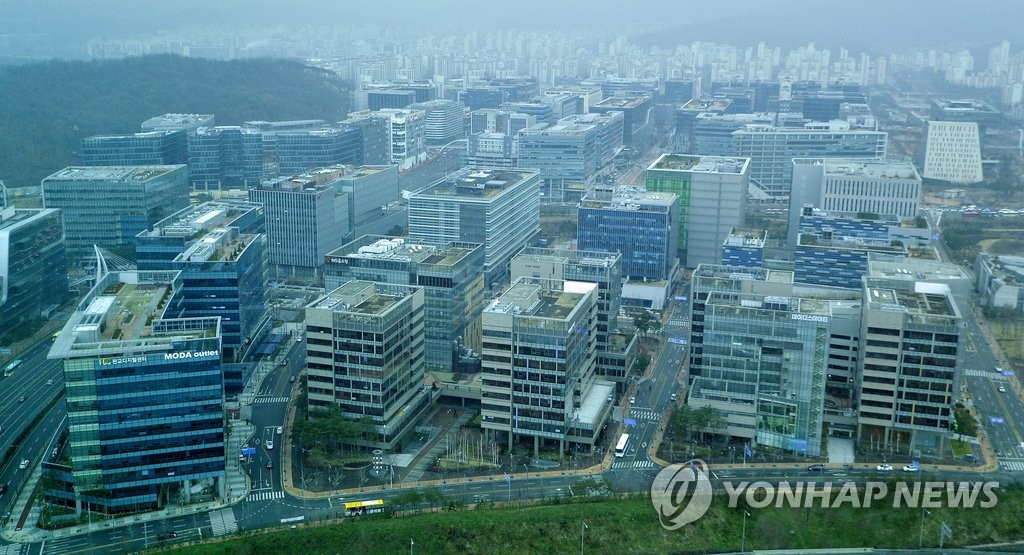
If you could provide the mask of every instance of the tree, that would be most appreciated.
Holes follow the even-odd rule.
[[[711,429],[717,429],[721,427],[723,420],[718,410],[710,406],[699,407],[695,409],[687,404],[683,404],[676,409],[669,422],[669,432],[674,436],[683,440],[689,440],[693,432]]]
[[[654,331],[656,332],[661,329],[661,321],[655,314],[648,310],[643,310],[634,317],[634,325],[641,334],[642,336],[646,336],[649,331]]]
[[[646,369],[650,363],[651,357],[646,354],[642,354],[637,357],[634,362],[632,367],[632,371],[636,373],[642,374]]]

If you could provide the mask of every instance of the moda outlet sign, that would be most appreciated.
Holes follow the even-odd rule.
[[[891,502],[893,508],[991,508],[997,504],[998,482],[889,482],[867,482],[861,485],[850,482],[783,482],[775,484],[764,481],[722,482],[730,508],[738,507],[742,498],[746,507],[754,509],[781,508],[869,508],[873,505]],[[655,477],[651,487],[651,498],[663,528],[674,530],[697,520],[708,511],[713,497],[713,490],[705,462],[695,459],[684,463],[669,465]],[[890,502],[890,487],[893,494]]]

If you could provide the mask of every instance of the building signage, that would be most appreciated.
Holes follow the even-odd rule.
[[[349,264],[349,260],[347,258],[339,257],[325,257],[325,262],[328,264],[341,264],[345,265]]]
[[[798,320],[815,322],[828,323],[830,319],[826,316],[805,314],[798,313],[794,313],[790,315],[792,320]]]
[[[144,363],[148,360],[146,356],[125,356],[127,357],[105,358],[98,359],[101,366],[110,365],[135,364],[136,363]]]
[[[181,360],[197,358],[215,357],[219,357],[220,353],[215,350],[209,350],[205,351],[188,351],[164,353],[164,360]]]

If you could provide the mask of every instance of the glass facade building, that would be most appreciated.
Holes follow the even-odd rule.
[[[184,317],[221,316],[222,350],[225,362],[240,362],[246,347],[257,342],[267,316],[266,298],[265,251],[263,207],[253,203],[213,201],[187,208],[154,225],[153,229],[136,236],[137,263],[140,270],[182,270],[182,309]],[[225,377],[225,390],[228,396],[234,396],[242,390],[241,370],[232,365]]]
[[[62,305],[68,297],[67,261],[65,254],[62,224],[60,212],[54,209],[27,209],[1,208],[0,213],[0,322],[4,323],[0,333],[0,346],[7,346],[23,332],[32,329],[31,322],[42,322],[52,308]]]
[[[68,167],[43,179],[42,184],[44,207],[61,209],[63,219],[67,256],[72,260],[91,255],[94,245],[106,248],[134,245],[134,237],[168,215],[188,205],[188,173],[185,165],[164,166],[118,166]]]
[[[622,186],[614,188],[596,187],[586,195],[578,206],[578,245],[581,250],[615,252],[622,254],[622,275],[632,279],[644,279],[661,280],[669,279],[677,263],[675,225],[679,201],[678,197],[671,193],[647,192],[631,187]]]
[[[266,176],[264,169],[264,153],[263,134],[255,129],[233,126],[219,126],[211,128],[201,128],[188,138],[188,161],[190,181],[194,189],[245,188],[251,185],[258,185]]]
[[[424,387],[424,291],[419,287],[354,280],[341,286],[306,306],[307,381],[308,403],[311,412],[334,404],[339,407],[343,416],[355,421],[369,420],[374,429],[355,442],[364,447],[392,450],[400,447],[408,433],[413,431],[424,410],[430,406],[430,393]]]
[[[485,251],[485,281],[487,286],[506,280],[508,275],[508,263],[516,252],[528,243],[540,230],[540,177],[536,172],[521,170],[489,170],[470,167],[451,174],[422,191],[411,196],[409,200],[409,238],[427,242],[462,242],[483,243]]]
[[[518,439],[532,440],[535,455],[543,442],[564,454],[571,444],[593,446],[610,411],[611,403],[606,399],[614,392],[614,383],[595,380],[596,349],[597,284],[557,280],[520,278],[483,311],[483,364],[481,409],[483,429],[507,440],[510,450]]]
[[[178,296],[181,289],[180,273],[166,271],[103,273],[92,290],[88,293],[54,342],[48,357],[63,361],[69,429],[68,439],[71,463],[70,483],[56,483],[47,493],[50,501],[110,513],[132,512],[224,498],[225,444],[219,318],[178,318]]]
[[[264,183],[259,188],[249,188],[249,201],[263,205],[266,224],[268,263],[293,268],[318,269],[327,253],[343,245],[351,229],[348,221],[349,203],[346,193],[341,192],[338,182],[344,172],[344,168],[326,168],[314,172]]]
[[[121,166],[186,164],[188,157],[186,134],[184,130],[167,130],[123,135],[100,135],[84,138],[81,143],[83,166]]]
[[[275,133],[275,151],[279,175],[289,176],[303,173],[316,168],[347,164],[358,164],[363,150],[363,141],[360,132],[353,128],[328,128],[303,131],[288,131]]]
[[[411,239],[364,236],[326,255],[324,269],[324,282],[327,290],[333,290],[352,279],[421,287],[424,292],[425,317],[424,360],[427,371],[453,372],[459,344],[479,352],[480,346],[480,317],[484,301],[484,285],[483,280],[484,250],[481,244],[456,242],[445,244],[427,243]]]

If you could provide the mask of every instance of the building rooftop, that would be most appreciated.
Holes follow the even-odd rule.
[[[960,266],[935,260],[884,255],[873,253],[869,256],[867,276],[910,281],[944,280],[970,280],[970,277]]]
[[[240,201],[210,201],[199,205],[185,208],[156,223],[151,230],[144,231],[138,235],[145,237],[173,236],[197,239],[210,230],[230,226],[241,216],[255,210],[259,210],[263,207],[259,204]]]
[[[331,166],[313,170],[296,176],[284,177],[262,183],[259,188],[264,189],[274,189],[295,192],[318,192],[329,189],[340,179],[346,176],[348,170],[346,166]]]
[[[824,165],[824,171],[826,176],[835,178],[850,177],[900,179],[920,181],[920,177],[913,163],[906,161],[863,159],[823,158],[797,158],[793,160],[794,165]]]
[[[195,127],[206,125],[210,125],[214,119],[214,114],[196,114],[169,113],[153,117],[144,121],[141,126],[143,130],[150,130],[171,129]]]
[[[430,244],[401,237],[393,238],[378,236],[363,236],[325,255],[326,264],[343,263],[343,258],[375,260],[391,260],[409,262],[435,266],[453,266],[474,250],[474,244],[462,243],[444,245]]]
[[[663,154],[649,166],[647,170],[663,170],[686,171],[697,173],[741,174],[745,172],[750,162],[750,158],[740,157],[706,156],[700,155],[689,155]]]
[[[52,214],[58,210],[53,208],[45,209],[19,209],[12,207],[8,207],[0,210],[0,230],[4,230],[12,228],[40,216]]]
[[[604,267],[610,267],[622,256],[619,252],[611,253],[600,251],[574,250],[531,247],[526,247],[517,254],[516,258],[527,256],[543,261],[549,261],[587,266]]]
[[[42,181],[101,181],[111,183],[119,183],[130,184],[149,181],[156,179],[185,167],[184,165],[154,165],[150,166],[69,166],[47,177]]]
[[[723,244],[727,246],[739,247],[764,248],[768,233],[767,230],[741,229],[733,229]]]
[[[212,127],[200,127],[196,129],[196,135],[201,136],[210,136],[219,135],[227,131],[237,131],[244,135],[262,135],[261,131],[255,128],[244,126],[216,126]]]
[[[785,270],[775,270],[711,264],[702,264],[693,272],[692,281],[696,282],[700,278],[721,278],[737,280],[762,281],[776,283],[793,283],[794,272]]]
[[[605,99],[591,107],[594,108],[611,108],[625,110],[635,108],[650,100],[651,97],[647,96],[625,97],[614,96]]]
[[[520,278],[508,288],[505,292],[486,307],[485,312],[501,313],[564,321],[572,313],[585,297],[586,293],[596,288],[596,284],[572,281],[562,281],[562,289],[549,289],[534,281],[526,278]]]
[[[681,107],[682,110],[709,112],[721,112],[725,110],[731,105],[732,101],[731,99],[714,99],[710,100],[692,99]]]
[[[871,309],[886,312],[903,312],[914,316],[933,317],[941,317],[943,320],[933,320],[929,321],[917,319],[919,323],[934,323],[940,325],[949,325],[948,319],[960,317],[951,299],[951,294],[948,286],[941,284],[917,283],[914,291],[906,291],[886,288],[872,287],[867,288],[867,301]]]
[[[170,135],[179,131],[180,130],[168,129],[159,129],[161,130],[146,131],[128,134],[107,134],[93,135],[82,139],[86,141],[93,140],[111,139],[130,138],[141,138],[158,137]]]
[[[596,125],[591,123],[584,123],[563,119],[555,123],[523,129],[519,131],[519,136],[552,135],[582,135],[595,129]]]
[[[447,176],[413,196],[430,197],[448,197],[464,199],[490,199],[521,182],[536,176],[536,172],[528,171],[487,169],[468,167]]]
[[[616,210],[635,211],[648,211],[652,208],[668,208],[677,202],[678,194],[667,192],[652,192],[632,186],[618,186],[610,189],[602,185],[591,189],[581,200],[579,206],[583,208],[607,208]]]
[[[846,249],[895,254],[905,254],[907,250],[901,241],[897,239],[893,240],[887,239],[849,236],[834,234],[830,237],[811,233],[798,233],[797,247],[819,247],[837,249]]]
[[[417,287],[392,285],[361,280],[354,280],[346,283],[316,300],[308,306],[312,308],[323,310],[329,310],[336,313],[346,313],[355,315],[382,316],[403,299],[416,291]]]
[[[170,319],[163,320],[165,310],[177,287],[180,271],[131,271],[106,274],[81,301],[55,342],[49,356],[53,358],[80,357],[166,350],[182,340],[192,339],[215,338],[220,334],[220,317]]]

